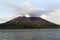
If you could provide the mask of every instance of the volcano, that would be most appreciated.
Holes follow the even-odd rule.
[[[11,20],[5,23],[1,24],[0,23],[0,28],[4,28],[11,29],[34,29],[47,28],[57,28],[58,25],[50,22],[46,20],[39,17],[30,17],[28,18],[24,16],[25,17],[18,17]]]

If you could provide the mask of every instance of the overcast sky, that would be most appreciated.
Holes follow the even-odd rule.
[[[0,23],[3,23],[12,19],[15,17],[24,15],[29,13],[30,12],[34,11],[35,9],[35,11],[38,10],[38,12],[40,11],[40,13],[38,13],[33,14],[33,15],[38,14],[36,15],[41,15],[39,16],[47,20],[57,24],[60,24],[60,0],[0,0]],[[32,15],[27,15],[27,16],[31,16]]]

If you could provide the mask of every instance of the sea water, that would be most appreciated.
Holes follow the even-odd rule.
[[[9,30],[0,30],[0,40],[60,40],[60,29],[17,29],[19,30],[15,29],[13,30],[11,29]]]

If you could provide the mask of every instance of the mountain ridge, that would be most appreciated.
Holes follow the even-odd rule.
[[[1,24],[0,25],[1,28],[14,29],[34,29],[47,28],[57,28],[58,25],[50,22],[42,18],[38,17],[30,17],[28,18],[24,16],[25,17],[18,17],[11,20],[5,23]]]

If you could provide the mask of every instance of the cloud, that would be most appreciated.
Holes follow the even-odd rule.
[[[51,13],[51,14],[55,16],[60,17],[60,10],[55,10],[55,11]]]
[[[17,8],[15,12],[17,15],[21,15],[22,16],[26,15],[26,14],[34,17],[38,17],[45,14],[51,14],[49,13],[56,11],[54,10],[58,9],[58,5],[55,3],[53,3],[47,6],[47,8],[37,9],[36,7],[29,3],[29,1],[23,1],[19,7],[20,8]]]
[[[33,5],[31,3],[30,4],[28,0],[23,1],[19,6],[18,6],[10,4],[7,5],[12,8],[13,8],[13,10],[12,14],[14,17],[21,16],[29,15],[30,16],[36,17],[40,16],[44,14],[50,14],[48,13],[53,12],[49,9],[47,10],[43,8],[44,9],[38,9]]]
[[[16,17],[20,15],[20,16],[24,16],[27,15],[25,14],[30,15],[29,13],[37,9],[32,5],[28,2],[30,1],[24,1],[21,3],[22,4],[18,6],[10,4],[7,4],[8,7],[13,8],[13,14],[12,12],[13,16],[15,16]]]
[[[24,1],[20,4],[22,5],[16,6],[17,5],[8,4],[8,6],[14,9],[13,11],[13,15],[17,17],[18,16],[20,15],[21,16],[29,15],[35,17],[41,16],[42,14],[46,14],[52,11],[48,10],[47,10],[43,8],[44,9],[38,9],[33,5],[28,2],[30,1]]]
[[[0,23],[4,23],[14,18],[11,17],[7,17],[9,16],[6,17],[4,16],[0,16]]]
[[[46,20],[47,20],[60,25],[60,10],[55,10],[55,11],[50,13],[47,15],[45,16],[47,16]]]
[[[24,14],[26,14],[35,10],[36,10],[34,6],[29,3],[28,1],[25,1],[21,3],[20,8],[21,9],[20,12]]]
[[[46,15],[41,15],[40,17],[44,19],[48,18],[47,17]]]
[[[0,16],[0,23],[4,23],[6,19],[4,18],[6,17]]]

